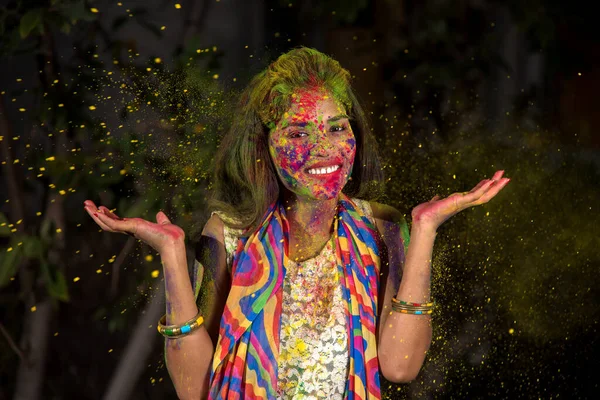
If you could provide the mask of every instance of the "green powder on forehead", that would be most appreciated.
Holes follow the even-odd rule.
[[[245,100],[247,106],[258,110],[260,118],[265,125],[271,127],[281,120],[282,116],[291,107],[294,95],[303,90],[323,90],[331,94],[333,98],[347,109],[351,111],[351,102],[349,97],[350,83],[350,73],[332,58],[316,50],[308,48],[298,48],[282,55],[265,70],[257,75],[252,81],[247,91]]]

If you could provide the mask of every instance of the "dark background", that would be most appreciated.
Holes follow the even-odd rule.
[[[301,44],[332,55],[353,74],[355,86],[368,111],[385,163],[387,194],[381,201],[399,208],[410,219],[410,209],[435,195],[467,190],[499,168],[505,170],[512,183],[489,204],[458,214],[440,228],[434,254],[432,294],[438,305],[434,317],[434,339],[422,372],[413,383],[397,385],[381,381],[384,399],[452,398],[595,399],[600,388],[593,372],[598,366],[599,266],[600,116],[596,109],[600,83],[598,18],[587,3],[546,0],[512,1],[468,0],[230,0],[180,1],[127,1],[3,0],[0,7],[0,140],[2,177],[0,181],[0,399],[155,399],[176,397],[167,372],[156,322],[165,310],[160,258],[153,250],[129,237],[101,232],[82,207],[88,197],[124,216],[151,219],[161,209],[188,232],[190,264],[193,238],[206,219],[212,157],[231,117],[232,103],[249,78],[283,52]]]

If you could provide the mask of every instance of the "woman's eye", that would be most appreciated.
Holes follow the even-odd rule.
[[[289,137],[291,138],[295,138],[308,136],[306,132],[300,131],[295,131],[291,133],[290,133]]]
[[[330,132],[341,132],[345,130],[346,129],[345,126],[341,125],[337,125],[339,126],[333,126],[330,128]]]

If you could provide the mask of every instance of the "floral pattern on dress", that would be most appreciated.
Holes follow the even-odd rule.
[[[332,242],[330,239],[324,247],[319,255],[301,263],[289,262],[284,283],[280,339],[278,399],[311,399],[315,398],[342,399],[346,383],[349,357],[348,352],[345,311]]]
[[[347,380],[349,359],[345,309],[333,245],[333,240],[329,240],[317,256],[299,263],[291,261],[286,266],[286,275],[284,279],[280,337],[280,352],[278,360],[278,400],[289,399],[325,399],[342,400]],[[229,228],[225,224],[224,234],[227,265],[230,271],[233,256],[242,230]],[[367,217],[372,218],[372,211],[367,200],[352,199]]]

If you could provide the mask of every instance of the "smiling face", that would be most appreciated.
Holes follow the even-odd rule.
[[[313,88],[296,91],[292,98],[292,105],[269,135],[269,151],[278,175],[284,186],[298,196],[312,199],[325,200],[337,198],[350,176],[356,151],[356,143],[345,108],[326,90]]]

